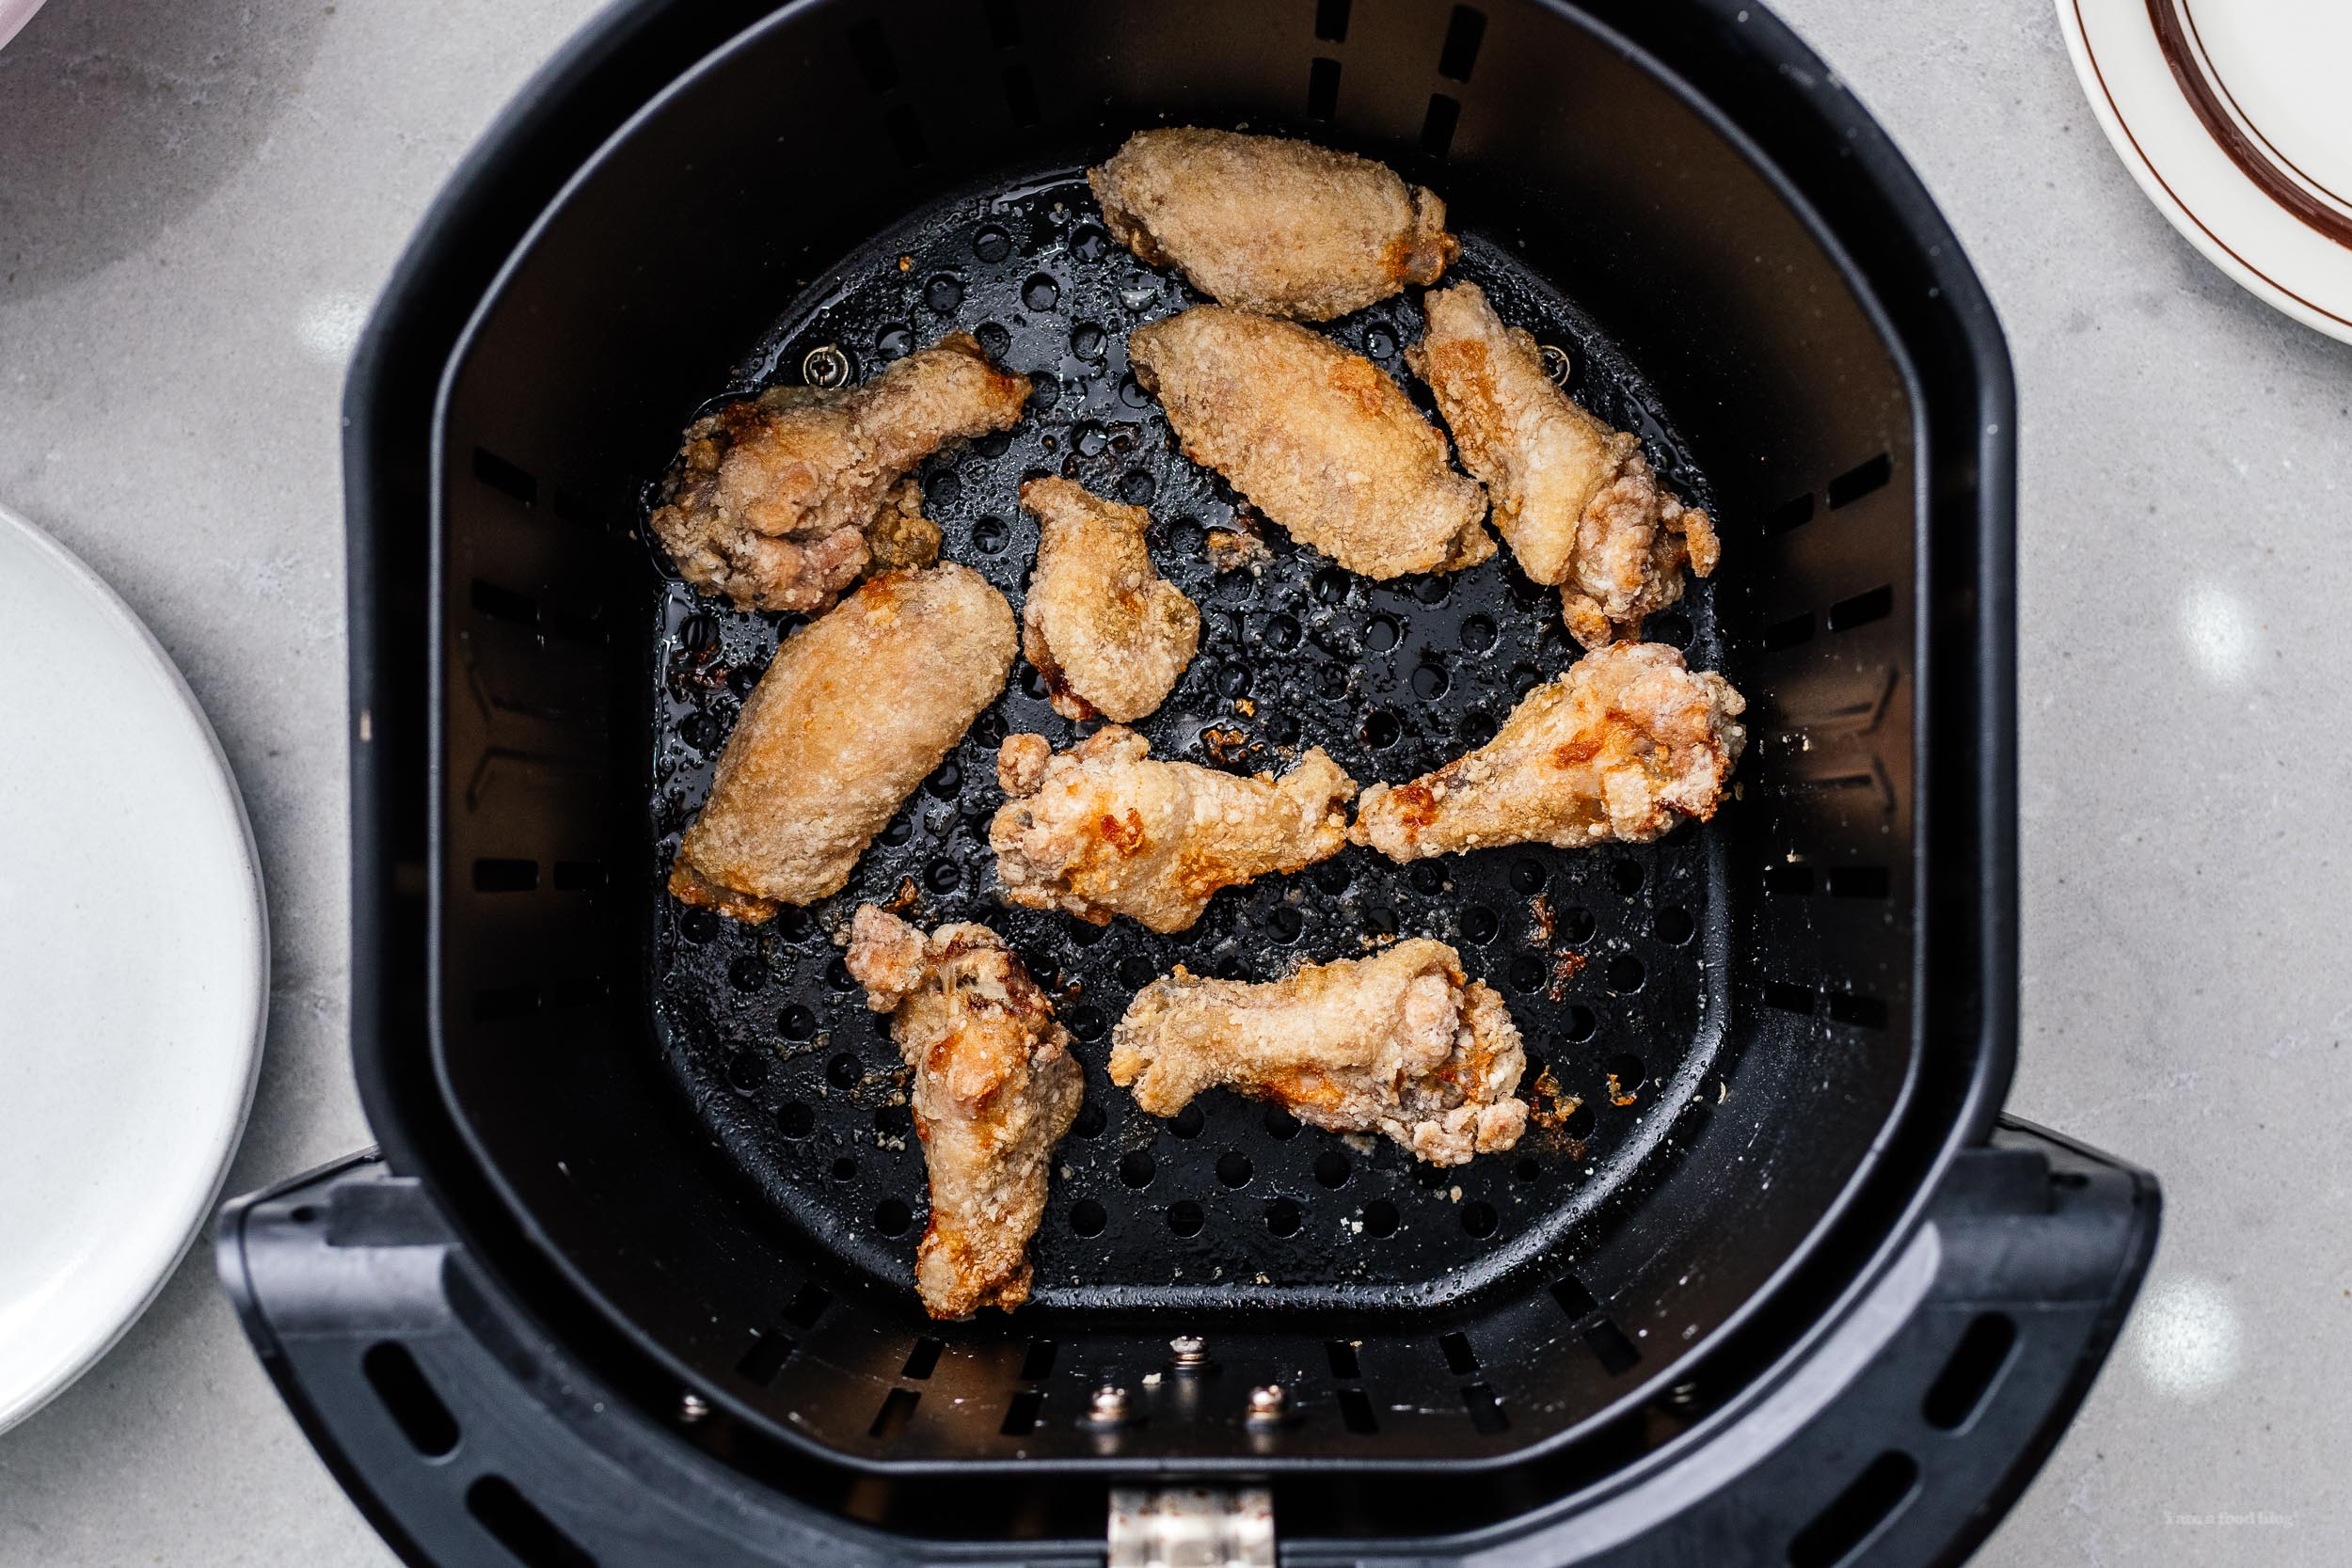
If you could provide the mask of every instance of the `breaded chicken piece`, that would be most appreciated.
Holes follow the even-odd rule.
[[[1014,425],[1030,391],[1028,380],[993,366],[971,334],[957,333],[887,366],[873,381],[852,388],[775,388],[722,408],[691,425],[651,525],[687,581],[745,609],[811,612],[825,609],[873,563],[925,565],[937,557],[938,530],[920,515],[921,494],[904,476],[943,445]]]
[[[1012,663],[1016,640],[1012,612],[1001,594],[971,568],[948,562],[929,570],[876,575],[838,607],[788,637],[747,701],[718,763],[708,801],[682,842],[668,885],[673,895],[748,922],[767,921],[782,902],[803,906],[844,887],[859,856],[905,799],[943,760],[981,710],[1001,691]]]
[[[1532,579],[1562,587],[1564,614],[1571,633],[1589,649],[1640,633],[1643,619],[1682,598],[1684,567],[1704,578],[1716,567],[1720,546],[1708,516],[1661,489],[1636,436],[1612,430],[1549,381],[1536,341],[1524,330],[1505,327],[1476,283],[1463,282],[1425,295],[1426,335],[1406,358],[1435,393],[1463,463],[1491,492],[1495,523]]]
[[[1324,322],[1393,295],[1407,284],[1433,283],[1459,252],[1458,243],[1445,230],[1445,207],[1432,191],[1408,185],[1385,165],[1296,140],[1192,128],[1139,131],[1088,177],[1112,235],[1148,263],[1176,265],[1196,287],[1223,304],[1263,314]]]
[[[1279,780],[1264,772],[1248,780],[1188,763],[1150,761],[1148,740],[1131,730],[1108,725],[1066,753],[1053,755],[1041,736],[1014,735],[1000,747],[999,780],[1011,799],[994,815],[990,832],[1005,891],[1013,903],[1032,909],[1059,910],[1100,926],[1122,913],[1163,934],[1190,927],[1217,890],[1270,874],[1293,872],[1338,852],[1346,842],[1344,803],[1356,794],[1356,784],[1319,748],[1308,751]]]
[[[963,1319],[984,1305],[1011,1309],[1027,1298],[1032,1273],[1025,1250],[1045,1209],[1051,1155],[1077,1115],[1084,1076],[1051,1005],[1017,956],[988,927],[968,924],[945,925],[929,935],[870,903],[854,915],[846,966],[866,991],[869,1009],[892,1013],[892,1037],[914,1074],[910,1107],[930,1174],[930,1215],[917,1252],[915,1275],[919,1296],[933,1318]]]
[[[1260,985],[1196,977],[1181,967],[1138,993],[1115,1029],[1108,1070],[1113,1084],[1133,1087],[1136,1104],[1151,1115],[1172,1117],[1202,1090],[1221,1085],[1280,1104],[1304,1122],[1340,1132],[1381,1132],[1432,1164],[1452,1165],[1515,1145],[1527,1124],[1527,1105],[1514,1096],[1526,1064],[1520,1037],[1500,996],[1483,982],[1468,981],[1454,948],[1418,937],[1398,942],[1377,956],[1302,967],[1284,980]]]
[[[1131,364],[1141,386],[1158,395],[1188,457],[1223,474],[1265,516],[1349,570],[1375,578],[1458,569],[1488,559],[1496,546],[1482,525],[1487,500],[1481,485],[1451,469],[1443,439],[1381,369],[1305,327],[1217,307],[1202,307],[1136,328],[1128,339]]]
[[[1074,721],[1100,716],[1124,723],[1141,719],[1156,708],[1180,678],[1198,648],[1200,620],[1198,606],[1154,570],[1144,535],[1150,520],[1145,509],[1104,500],[1066,479],[1050,477],[1029,480],[1020,487],[1020,504],[1041,521],[1041,535],[1023,616],[1023,653],[1044,679],[1053,709]]]
[[[1531,690],[1487,745],[1401,787],[1377,783],[1367,789],[1349,837],[1401,863],[1460,850],[1530,842],[1572,848],[1605,842],[1640,843],[1659,838],[1686,816],[1708,821],[1720,804],[1746,736],[1736,718],[1746,706],[1740,695],[1716,672],[1691,672],[1679,652],[1663,644],[1618,642],[1585,655],[1560,678]]]

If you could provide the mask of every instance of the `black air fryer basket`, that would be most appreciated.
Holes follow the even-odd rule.
[[[2106,1354],[2153,1245],[2157,1191],[2148,1175],[1998,1115],[2016,1045],[2010,372],[1990,304],[1910,170],[1816,58],[1753,3],[1296,0],[622,3],[549,66],[469,160],[408,252],[364,341],[346,404],[353,635],[356,1068],[381,1150],[229,1207],[220,1262],[258,1348],[318,1449],[392,1544],[414,1563],[1201,1562],[1949,1562],[1979,1542],[2034,1472]],[[1054,470],[1152,508],[1154,559],[1205,610],[1201,653],[1147,731],[1158,754],[1253,771],[1318,743],[1360,780],[1406,778],[1484,740],[1524,691],[1573,659],[1555,602],[1502,558],[1453,578],[1362,580],[1279,539],[1263,574],[1214,572],[1202,547],[1236,498],[1184,459],[1124,361],[1126,330],[1198,297],[1106,240],[1082,175],[1135,128],[1165,122],[1283,131],[1381,157],[1446,198],[1467,276],[1570,361],[1571,387],[1719,519],[1723,567],[1646,633],[1728,674],[1751,704],[1738,792],[1712,823],[1635,849],[1497,849],[1400,868],[1365,850],[1216,897],[1197,929],[1168,939],[1000,905],[986,847],[995,742],[1016,729],[1073,739],[1026,666],[827,903],[752,929],[672,902],[660,881],[741,700],[792,622],[720,608],[686,590],[644,535],[646,498],[696,410],[843,356],[856,375],[960,327],[1038,388],[1019,429],[938,456],[920,476],[947,546],[1019,601],[1037,537],[1013,499],[1024,475]],[[1258,980],[1402,935],[1438,936],[1506,997],[1529,1044],[1538,1124],[1516,1150],[1444,1172],[1220,1093],[1156,1121],[1104,1079],[1107,1029],[1136,988],[1171,967]],[[848,910],[889,897],[998,928],[1057,995],[1088,1074],[1018,1313],[930,1323],[910,1283],[926,1196],[894,1049],[838,960]],[[1401,297],[1329,327],[1398,373],[1420,315]]]

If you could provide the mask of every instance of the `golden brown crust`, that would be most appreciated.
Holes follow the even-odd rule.
[[[1549,380],[1535,339],[1502,323],[1476,284],[1462,282],[1425,296],[1427,332],[1407,353],[1408,365],[1432,388],[1465,467],[1486,483],[1492,497],[1494,521],[1531,578],[1562,587],[1564,614],[1571,632],[1589,648],[1639,634],[1644,618],[1680,600],[1686,568],[1702,578],[1712,574],[1719,549],[1708,516],[1661,489],[1637,437],[1604,425]]]
[[[1384,1133],[1430,1164],[1458,1165],[1479,1152],[1510,1148],[1524,1130],[1528,1108],[1514,1096],[1526,1063],[1520,1037],[1501,998],[1484,983],[1468,981],[1454,949],[1431,939],[1408,939],[1371,958],[1302,967],[1283,981],[1257,985],[1196,977],[1181,967],[1138,993],[1114,1032],[1109,1071],[1112,1083],[1133,1088],[1138,1107],[1154,1116],[1173,1116],[1202,1090],[1219,1085],[1282,1104],[1302,1120],[1331,1131]]]
[[[1195,603],[1155,572],[1144,537],[1150,519],[1144,509],[1105,500],[1067,480],[1046,476],[1022,484],[1019,503],[1041,520],[1041,539],[1023,615],[1023,652],[1044,678],[1054,710],[1075,721],[1098,716],[1131,723],[1158,708],[1197,651],[1201,618]]]
[[[1300,141],[1192,127],[1137,132],[1088,177],[1112,236],[1151,264],[1175,264],[1196,287],[1225,305],[1264,314],[1322,322],[1364,308],[1412,284],[1433,283],[1458,253],[1458,243],[1445,230],[1445,205],[1427,188],[1411,187],[1385,165]]]
[[[914,1073],[910,1104],[930,1175],[930,1215],[917,1252],[916,1286],[927,1310],[937,1319],[963,1318],[986,1305],[1010,1310],[1026,1299],[1032,1275],[1025,1250],[1044,1211],[1052,1152],[1073,1120],[1083,1094],[1083,1076],[1051,1005],[1017,957],[985,926],[951,924],[925,933],[870,903],[855,913],[846,962],[875,1011],[892,1013],[892,1037]]]
[[[1193,926],[1216,891],[1270,874],[1295,871],[1338,852],[1345,843],[1344,802],[1354,798],[1356,784],[1321,749],[1311,750],[1279,780],[1265,773],[1248,780],[1190,764],[1149,760],[1147,740],[1133,731],[1109,725],[1068,752],[1039,761],[1041,737],[1015,735],[1000,750],[999,775],[1011,798],[996,814],[990,833],[1006,895],[1023,907],[1061,911],[1101,926],[1121,913],[1163,933]]]
[[[1367,788],[1349,837],[1400,862],[1477,847],[1533,842],[1565,847],[1656,839],[1685,818],[1708,819],[1719,806],[1746,736],[1736,719],[1746,705],[1738,692],[1715,672],[1690,672],[1678,652],[1662,644],[1619,642],[1583,656],[1563,677],[1531,690],[1487,745],[1403,786],[1376,784]]]
[[[951,563],[922,571],[882,573],[828,613],[787,638],[744,706],[719,762],[708,801],[682,842],[670,888],[678,896],[744,920],[766,920],[779,903],[806,904],[843,887],[866,846],[1002,689],[1014,655],[1013,614],[1000,594],[968,567]]]
[[[871,570],[916,569],[936,564],[943,540],[941,529],[922,512],[924,498],[919,484],[910,477],[893,489],[866,532]]]
[[[681,856],[675,862],[666,885],[670,895],[683,904],[709,909],[730,918],[751,924],[762,924],[773,917],[778,906],[777,901],[743,893],[706,878]]]
[[[1188,457],[1225,475],[1263,515],[1351,571],[1376,578],[1460,569],[1491,557],[1495,544],[1482,525],[1487,505],[1484,489],[1448,466],[1444,440],[1380,368],[1302,326],[1216,307],[1200,307],[1136,329],[1129,337],[1130,361],[1140,383],[1158,395]]]
[[[803,387],[771,388],[755,399],[729,404],[690,427],[651,526],[687,580],[742,608],[805,612],[821,611],[879,558],[883,565],[919,565],[936,557],[937,529],[919,516],[920,492],[901,489],[901,482],[915,466],[947,442],[1011,427],[1031,390],[1026,378],[997,370],[969,333],[958,333],[893,363],[864,386],[827,391]]]
[[[1001,789],[1010,798],[1033,794],[1042,783],[1046,768],[1053,757],[1051,742],[1042,735],[1024,733],[1010,736],[1000,745],[997,766],[997,776]]]

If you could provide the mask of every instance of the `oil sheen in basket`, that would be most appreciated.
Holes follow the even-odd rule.
[[[1005,935],[1055,996],[1087,1072],[1087,1094],[1032,1249],[1041,1305],[1139,1307],[1199,1300],[1364,1307],[1452,1299],[1552,1248],[1668,1134],[1670,1107],[1701,1091],[1724,1017],[1721,872],[1690,829],[1659,845],[1590,853],[1512,847],[1399,866],[1359,847],[1300,874],[1219,893],[1195,929],[1170,936],[1007,907],[997,897],[986,830],[999,803],[993,754],[1006,733],[1035,730],[1064,748],[1083,732],[1052,713],[1028,665],[868,851],[841,895],[755,929],[674,904],[660,887],[742,700],[796,618],[736,613],[673,581],[660,607],[651,809],[655,1004],[665,1065],[758,1192],[847,1266],[906,1289],[925,1211],[925,1173],[886,1021],[867,1012],[834,942],[858,903],[915,890],[909,919],[982,921]],[[1127,372],[1125,334],[1200,297],[1108,241],[1081,177],[1066,170],[927,210],[806,289],[729,392],[799,379],[812,349],[836,345],[856,379],[958,327],[1037,388],[1019,427],[936,457],[920,475],[948,558],[978,568],[1019,610],[1038,535],[1014,500],[1023,477],[1051,471],[1151,510],[1153,560],[1204,611],[1200,653],[1161,710],[1138,725],[1158,756],[1257,772],[1320,744],[1360,783],[1409,778],[1486,740],[1521,694],[1574,659],[1556,599],[1499,556],[1474,571],[1378,583],[1343,572],[1267,528],[1271,557],[1257,572],[1213,570],[1206,536],[1232,525],[1237,496],[1181,456],[1164,416]],[[1258,981],[1414,934],[1443,939],[1504,996],[1527,1042],[1538,1120],[1516,1150],[1445,1171],[1419,1164],[1388,1141],[1340,1138],[1220,1090],[1168,1121],[1143,1115],[1104,1075],[1110,1029],[1136,990],[1180,961],[1197,973]],[[1699,504],[1710,499],[1629,364],[1520,259],[1470,232],[1454,274],[1482,283],[1505,317],[1571,354],[1574,394],[1603,418],[1643,434],[1666,477]],[[1329,325],[1327,331],[1398,377],[1435,420],[1401,353],[1421,328],[1417,304],[1401,297]],[[1648,628],[1709,666],[1721,654],[1709,585]]]

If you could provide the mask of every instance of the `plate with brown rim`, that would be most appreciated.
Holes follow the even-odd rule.
[[[2071,56],[2101,127],[2149,198],[2194,246],[2245,288],[2299,322],[2352,342],[2352,96],[2342,77],[2352,54],[2352,7],[2342,0],[2055,0]]]

